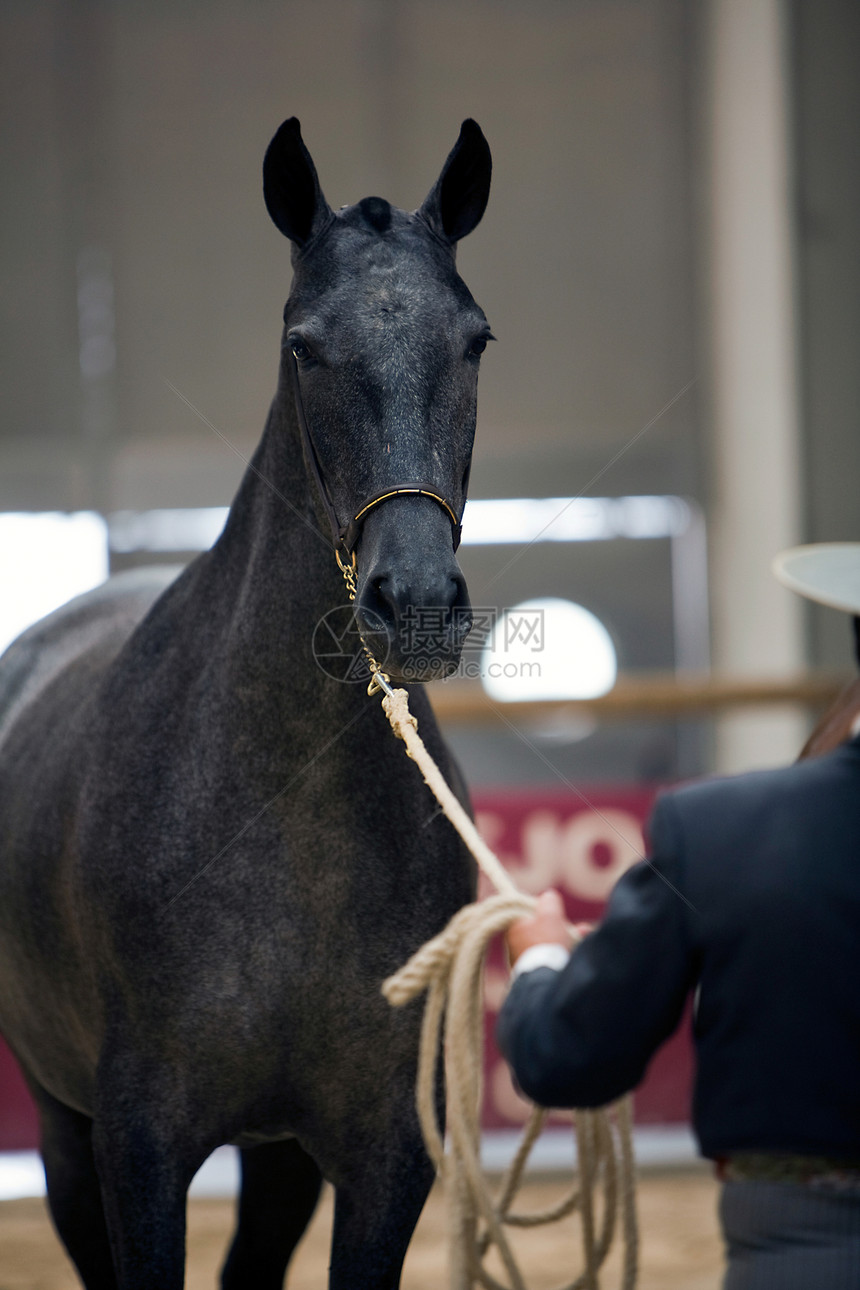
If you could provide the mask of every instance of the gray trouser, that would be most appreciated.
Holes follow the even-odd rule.
[[[817,1189],[805,1184],[746,1181],[730,1181],[724,1184],[720,1204],[720,1214],[729,1262],[723,1290],[860,1290],[860,1190]]]

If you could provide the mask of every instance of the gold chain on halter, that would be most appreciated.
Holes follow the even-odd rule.
[[[390,682],[390,677],[383,671],[359,632],[363,650],[371,673],[371,679],[367,688],[367,692],[370,697],[383,690],[388,696],[393,693]],[[335,558],[344,578],[350,602],[354,603],[357,595],[356,574],[356,560],[355,551],[351,552],[351,564],[344,564],[339,553],[336,549]]]

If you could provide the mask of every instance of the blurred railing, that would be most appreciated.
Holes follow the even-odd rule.
[[[513,723],[537,721],[550,716],[586,716],[602,719],[620,719],[662,716],[677,717],[711,714],[738,707],[799,705],[811,709],[824,710],[852,678],[844,674],[810,673],[788,678],[753,678],[687,677],[661,673],[621,675],[612,690],[599,698],[584,700],[546,700],[499,704],[485,694],[479,682],[453,680],[428,686],[435,713],[447,725],[481,725],[496,722],[498,709]]]

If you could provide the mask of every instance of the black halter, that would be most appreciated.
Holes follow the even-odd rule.
[[[310,432],[302,400],[297,361],[294,354],[290,353],[295,399],[299,426],[308,461],[331,527],[335,556],[342,571],[347,567],[355,568],[355,547],[359,539],[364,519],[373,508],[394,497],[409,494],[429,497],[444,509],[451,522],[453,549],[457,550],[461,541],[462,513],[465,505],[471,461],[467,467],[463,479],[463,502],[458,516],[451,504],[435,489],[423,483],[411,482],[389,486],[365,500],[346,524],[340,522],[328,489]]]

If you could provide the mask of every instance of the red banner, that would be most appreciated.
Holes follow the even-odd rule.
[[[570,791],[480,791],[473,794],[478,828],[524,892],[537,895],[551,885],[562,893],[570,921],[598,921],[612,888],[623,872],[645,854],[644,830],[657,789],[613,786],[589,788],[578,795]],[[689,1122],[692,1072],[692,1049],[689,1025],[687,1021],[656,1054],[634,1098],[637,1123],[668,1124]],[[483,1124],[486,1129],[518,1127],[528,1115],[529,1105],[516,1093],[507,1067],[494,1042],[495,1020],[508,986],[501,941],[491,947],[485,978],[485,1090]]]
[[[35,1109],[19,1069],[10,1051],[0,1038],[0,1150],[6,1151],[32,1149],[38,1144],[38,1123]]]

